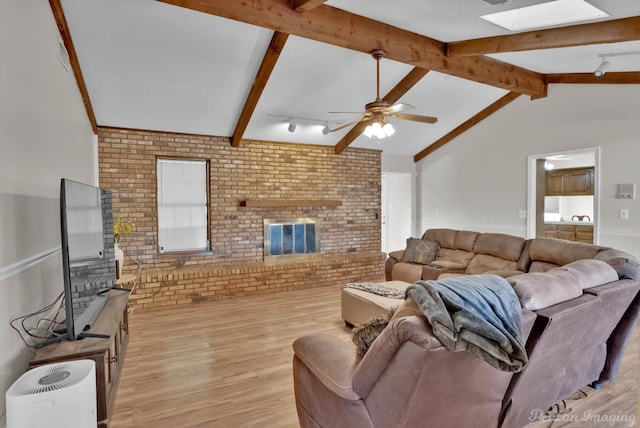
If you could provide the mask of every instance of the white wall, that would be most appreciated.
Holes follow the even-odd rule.
[[[526,220],[518,218],[518,211],[526,209],[527,173],[527,155],[599,146],[601,151],[600,241],[600,245],[611,246],[640,256],[640,196],[633,200],[622,200],[614,198],[618,183],[640,183],[640,169],[637,165],[640,154],[640,101],[640,85],[550,85],[547,98],[534,101],[522,96],[417,164],[421,229],[445,227],[526,235]],[[629,220],[617,219],[619,208],[629,208]]]
[[[8,323],[11,319],[36,311],[52,301],[63,289],[60,249],[59,197],[60,178],[65,177],[91,184],[97,184],[97,139],[93,134],[73,74],[65,70],[57,58],[58,31],[47,0],[0,0],[0,50],[3,56],[0,67],[0,194],[0,311],[0,427],[5,423],[5,391],[27,368],[31,353]]]

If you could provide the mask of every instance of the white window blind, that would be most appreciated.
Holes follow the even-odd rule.
[[[157,165],[158,195],[158,236],[160,252],[199,250],[208,250],[207,235],[207,161],[158,159]]]

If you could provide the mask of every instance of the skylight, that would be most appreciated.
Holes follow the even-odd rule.
[[[502,27],[511,31],[517,31],[591,20],[599,18],[608,17],[608,14],[583,0],[557,0],[522,8],[505,11],[487,15],[481,16],[482,19]]]

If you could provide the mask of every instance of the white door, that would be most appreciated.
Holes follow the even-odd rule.
[[[412,188],[412,176],[408,173],[388,173],[382,176],[382,193],[381,197],[382,211],[381,221],[382,225],[382,242],[381,247],[383,252],[388,252],[405,249],[406,244],[406,239],[411,236],[412,224],[412,209],[413,205]]]
[[[387,226],[388,204],[388,180],[387,175],[382,175],[381,180],[381,251],[386,253],[388,250],[387,234],[388,234]]]

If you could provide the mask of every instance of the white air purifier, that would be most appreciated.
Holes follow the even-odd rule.
[[[7,428],[95,428],[97,424],[96,401],[96,385],[95,364],[94,360],[75,360],[37,367],[23,374],[6,392],[6,406]]]

